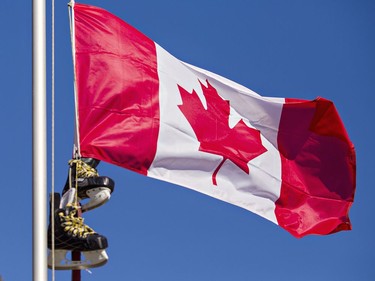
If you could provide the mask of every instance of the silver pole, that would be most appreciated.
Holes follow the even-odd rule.
[[[46,153],[47,155],[46,128],[46,19],[45,0],[33,0],[32,31],[33,29],[32,50],[32,69],[33,73],[32,84],[33,82],[32,121],[33,130],[32,137],[33,146],[32,159],[32,173],[33,179],[32,184],[32,194],[33,244],[32,250],[33,252],[33,281],[47,281],[47,235],[46,233],[47,227],[47,162]]]

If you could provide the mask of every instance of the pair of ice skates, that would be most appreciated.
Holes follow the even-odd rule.
[[[62,199],[59,193],[54,193],[54,210],[51,208],[51,214],[50,223],[48,229],[48,248],[50,249],[48,259],[48,265],[51,269],[54,262],[54,268],[60,270],[78,270],[101,266],[107,262],[108,258],[105,249],[109,246],[106,237],[97,233],[91,228],[84,224],[84,220],[79,214],[96,208],[108,201],[114,189],[114,182],[111,178],[98,175],[96,168],[100,161],[92,158],[83,158],[69,161],[69,175],[62,193]],[[71,259],[73,251],[82,253],[81,259],[77,261]],[[51,250],[54,239],[54,256]],[[54,228],[52,231],[52,218],[54,221]],[[82,203],[85,198],[88,203]]]

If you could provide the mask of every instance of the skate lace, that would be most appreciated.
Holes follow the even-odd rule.
[[[61,226],[63,227],[65,232],[68,232],[68,234],[73,236],[74,237],[78,236],[80,238],[86,238],[88,235],[95,234],[94,230],[88,226],[84,224],[84,219],[81,217],[76,217],[77,211],[76,209],[72,209],[67,216],[66,214],[65,216],[64,212],[60,212],[58,215],[62,221]]]
[[[76,166],[76,173],[78,178],[96,177],[99,176],[97,170],[86,163],[79,159],[73,159],[69,161],[69,165],[72,166],[75,164]]]

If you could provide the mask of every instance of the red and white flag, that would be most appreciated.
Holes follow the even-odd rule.
[[[332,102],[320,97],[312,101],[293,99],[263,97],[243,86],[220,76],[178,60],[146,36],[117,17],[100,8],[75,3],[74,9],[74,50],[78,98],[79,142],[82,156],[96,158],[134,171],[145,175],[189,188],[249,210],[279,225],[297,237],[313,234],[328,234],[351,229],[348,213],[354,199],[356,171],[354,147]]]

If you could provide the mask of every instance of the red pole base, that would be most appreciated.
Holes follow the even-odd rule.
[[[72,281],[81,281],[81,270],[72,270]],[[81,253],[78,251],[73,251],[72,254],[72,260],[75,261],[80,261],[81,257]]]

